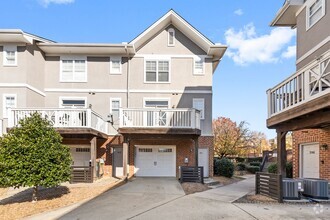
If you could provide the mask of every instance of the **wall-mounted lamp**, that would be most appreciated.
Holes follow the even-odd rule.
[[[95,95],[95,92],[89,92],[90,95]]]
[[[322,150],[328,150],[328,145],[326,144],[321,144],[321,146],[320,146]]]

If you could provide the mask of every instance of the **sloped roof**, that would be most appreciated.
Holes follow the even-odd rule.
[[[23,43],[32,44],[33,42],[33,40],[40,42],[49,43],[55,43],[54,41],[35,35],[25,32],[19,29],[0,29],[0,42],[13,43]]]

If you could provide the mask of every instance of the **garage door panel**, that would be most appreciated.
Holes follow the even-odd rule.
[[[136,160],[135,176],[171,176],[175,177],[176,171],[175,169],[176,165],[176,160],[175,153],[176,146],[138,146],[136,149],[136,155],[135,162]]]

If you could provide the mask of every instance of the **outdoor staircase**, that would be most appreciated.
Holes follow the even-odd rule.
[[[268,161],[266,162],[265,163],[263,169],[262,168],[261,172],[268,172],[268,167],[273,163]]]

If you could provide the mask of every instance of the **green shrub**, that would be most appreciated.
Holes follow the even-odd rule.
[[[278,169],[277,168],[277,163],[273,163],[269,165],[268,170],[269,173],[277,173]]]
[[[236,168],[238,171],[242,171],[246,170],[246,165],[243,163],[238,163],[237,165],[236,163]]]
[[[286,165],[286,177],[291,178],[293,177],[293,171],[292,162],[287,162]],[[277,163],[275,163],[271,164],[268,168],[268,172],[271,173],[278,173],[278,170]]]
[[[223,176],[231,178],[233,176],[234,172],[234,165],[230,160],[226,158],[221,158],[223,159],[216,159],[214,162],[214,174],[217,175]]]
[[[246,170],[251,173],[254,174],[255,174],[255,173],[260,171],[260,167],[258,166],[246,166]]]
[[[258,162],[250,162],[250,166],[259,166],[260,168],[260,164],[262,163]]]
[[[293,168],[292,161],[288,162],[286,164],[286,177],[289,178],[293,178]]]
[[[256,157],[254,158],[247,158],[247,162],[249,163],[254,162],[260,162],[261,163],[263,159],[262,157]]]
[[[238,163],[243,163],[245,160],[246,159],[241,157],[237,157],[235,158]]]

